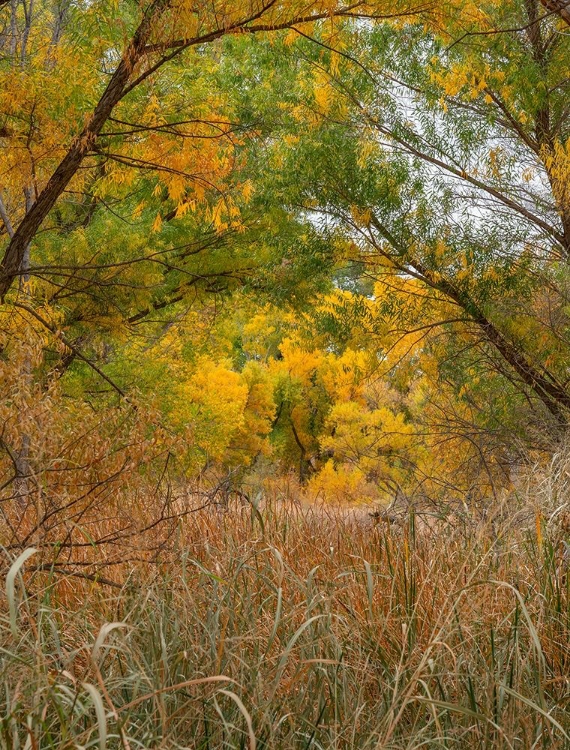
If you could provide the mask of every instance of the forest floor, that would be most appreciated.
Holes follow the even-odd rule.
[[[266,503],[260,510],[244,504],[224,512],[207,508],[186,517],[172,551],[154,565],[124,567],[122,582],[112,585],[31,571],[33,557],[14,563],[6,577],[7,608],[0,607],[0,746],[7,748],[316,748],[570,748],[570,586],[560,522],[540,515],[524,524],[516,513],[479,521],[457,515],[423,529],[410,511],[395,522],[365,514],[283,503]]]

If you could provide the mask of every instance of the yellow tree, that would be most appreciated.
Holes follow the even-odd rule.
[[[71,112],[72,127],[67,138],[49,145],[42,170],[37,169],[37,158],[32,158],[34,172],[34,196],[24,215],[12,222],[13,228],[0,265],[0,298],[4,299],[14,280],[20,272],[26,250],[49,213],[74,179],[87,157],[97,157],[104,128],[119,105],[124,104],[128,112],[129,103],[147,84],[157,86],[157,73],[193,49],[198,56],[205,45],[232,34],[270,32],[316,21],[337,15],[343,17],[374,16],[383,11],[360,2],[348,5],[326,2],[279,2],[272,0],[238,3],[221,1],[198,8],[182,0],[154,0],[137,7],[136,3],[117,21],[127,26],[138,16],[136,28],[120,54],[113,42],[101,50],[99,44],[91,44],[78,50],[82,72],[90,68],[91,78],[87,82],[97,101],[90,110],[86,101],[79,111]],[[141,155],[121,157],[126,163],[141,169],[154,169],[192,182],[192,165],[183,156],[174,164],[158,164],[146,156],[144,148]],[[119,118],[119,138],[129,132],[180,135],[180,123],[165,125],[159,122],[129,122]],[[19,55],[21,61],[25,60],[33,23],[33,5],[22,5],[26,25],[17,45],[13,32],[11,44],[12,57]],[[69,80],[69,67],[75,61],[63,54],[60,67],[50,65],[48,79],[56,81],[59,73]],[[101,93],[97,94],[97,68],[101,61],[112,68],[108,80]],[[184,202],[183,186],[171,184],[171,193],[181,206]],[[85,14],[93,19],[106,5],[87,7]],[[12,27],[17,28],[18,3],[12,3]],[[105,139],[106,151],[112,153],[110,132]],[[43,66],[51,60],[52,50],[43,54]],[[30,104],[32,121],[36,106],[34,99]],[[59,111],[60,118],[67,120],[66,113]],[[26,77],[16,76],[18,81],[26,81]],[[39,45],[48,40],[38,38]]]

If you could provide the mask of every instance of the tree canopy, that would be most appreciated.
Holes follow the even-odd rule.
[[[195,3],[184,0],[8,0],[0,3],[0,326],[2,510],[8,527],[5,545],[42,543],[77,549],[89,542],[92,518],[109,518],[102,545],[176,519],[183,509],[171,506],[170,483],[236,490],[293,477],[308,497],[346,502],[386,502],[397,496],[484,504],[509,489],[525,456],[544,457],[565,434],[570,416],[570,124],[568,11],[564,3],[523,0],[468,2],[283,0]],[[143,499],[155,487],[156,502]]]

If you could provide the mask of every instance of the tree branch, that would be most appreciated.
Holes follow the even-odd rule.
[[[570,0],[541,0],[542,5],[551,13],[555,13],[566,22],[566,24],[570,25]]]
[[[545,368],[539,369],[528,359],[524,351],[505,336],[466,293],[458,289],[451,281],[433,273],[416,258],[407,258],[408,254],[400,245],[391,233],[372,215],[371,226],[399,253],[399,257],[386,252],[375,242],[372,234],[369,236],[376,248],[402,272],[409,273],[443,294],[459,306],[479,328],[488,342],[492,345],[526,385],[531,388],[551,414],[561,423],[567,424],[570,410],[570,393]]]
[[[52,324],[47,321],[31,307],[25,304],[18,302],[14,302],[14,306],[27,312],[35,318],[48,330],[55,336],[80,359],[83,361],[103,379],[123,398],[128,401],[128,395],[113,381],[93,362],[80,352],[80,350],[65,337],[62,332],[57,330]]]

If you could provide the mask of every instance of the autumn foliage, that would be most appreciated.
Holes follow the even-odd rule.
[[[0,537],[7,594],[0,610],[1,747],[267,747],[395,747],[566,748],[568,691],[570,331],[570,12],[563,0],[355,0],[0,0]]]
[[[237,493],[250,499],[273,483],[293,479],[305,499],[360,504],[420,501],[483,508],[516,490],[517,477],[528,462],[548,461],[568,423],[568,259],[570,252],[568,49],[565,10],[536,1],[434,4],[295,2],[189,4],[185,2],[14,2],[0,6],[1,290],[2,542],[12,550],[32,542],[71,562],[82,547],[150,534],[147,550],[166,544],[189,491],[208,502]]]

